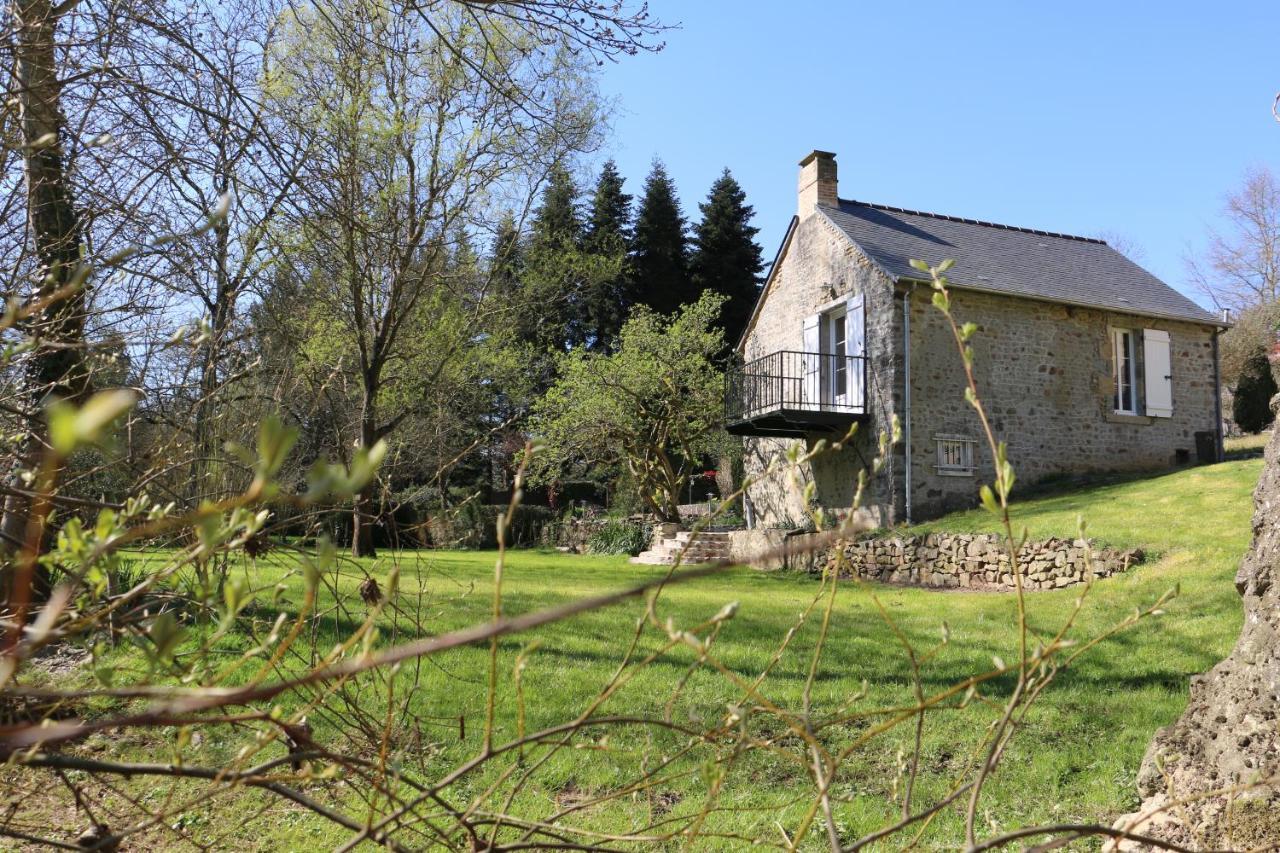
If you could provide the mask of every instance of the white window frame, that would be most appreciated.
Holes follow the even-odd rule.
[[[847,405],[851,379],[848,361],[843,358],[848,355],[848,318],[847,305],[843,302],[839,306],[823,313],[824,329],[823,354],[830,354],[827,399],[833,406],[842,407]],[[841,378],[845,382],[842,390],[840,382]],[[838,335],[837,330],[843,333]]]
[[[974,451],[977,440],[969,436],[952,434],[935,434],[933,437],[936,450],[936,470],[939,475],[971,477],[975,472]]]
[[[1138,336],[1136,330],[1128,328],[1112,327],[1110,331],[1112,358],[1112,400],[1114,413],[1121,415],[1137,415],[1141,414],[1137,380],[1137,366]],[[1125,379],[1129,387],[1130,408],[1123,408],[1123,392]],[[1127,341],[1128,346],[1127,355],[1127,372],[1123,368],[1122,349]]]

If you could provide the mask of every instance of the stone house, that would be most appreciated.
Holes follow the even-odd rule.
[[[753,483],[744,503],[752,527],[798,527],[806,517],[805,490],[816,504],[836,509],[851,505],[859,473],[875,459],[878,437],[898,418],[903,438],[867,485],[861,512],[876,526],[921,520],[976,503],[979,484],[990,481],[992,460],[976,414],[965,399],[963,363],[946,319],[932,304],[932,286],[909,262],[914,258],[934,265],[951,258],[952,310],[958,321],[979,326],[972,340],[977,383],[997,436],[1006,442],[1020,485],[1057,475],[1097,471],[1150,470],[1222,458],[1216,341],[1224,323],[1100,240],[839,199],[835,155],[816,150],[801,161],[797,209],[738,348],[739,363],[727,376],[726,429],[744,437],[746,474],[756,476],[790,447],[843,436],[855,422],[859,432],[843,451]]]

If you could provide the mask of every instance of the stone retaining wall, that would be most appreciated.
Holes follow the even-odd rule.
[[[854,575],[871,580],[931,587],[1007,589],[1015,588],[1008,555],[1001,537],[993,534],[942,534],[838,542],[827,556],[827,567],[843,555],[837,569],[845,576]],[[1097,547],[1092,540],[1055,539],[1026,542],[1018,557],[1026,589],[1049,589],[1082,583],[1091,570],[1094,577],[1105,577],[1124,571],[1145,557],[1140,549],[1119,550]],[[1085,563],[1091,553],[1092,565]]]

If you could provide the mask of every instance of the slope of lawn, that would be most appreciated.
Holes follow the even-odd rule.
[[[1162,617],[1141,624],[1085,653],[1040,699],[987,787],[980,811],[984,832],[1036,822],[1106,822],[1135,803],[1134,780],[1145,745],[1156,728],[1172,721],[1186,703],[1188,675],[1205,670],[1228,652],[1240,625],[1240,606],[1231,580],[1249,541],[1252,489],[1262,462],[1249,459],[1031,497],[1017,504],[1015,518],[1034,537],[1075,535],[1078,514],[1089,520],[1089,535],[1113,544],[1144,546],[1149,562],[1095,586],[1071,636],[1088,640],[1176,585],[1181,591]],[[912,643],[927,648],[949,627],[950,645],[922,671],[923,689],[930,695],[991,667],[992,656],[1016,657],[1016,603],[1012,594],[929,591],[849,583],[837,593],[826,649],[813,691],[814,712],[863,711],[913,701],[910,667],[877,602]],[[567,822],[606,834],[695,809],[707,782],[705,760],[729,748],[701,747],[674,765],[649,793],[590,806],[590,798],[610,792],[677,751],[686,738],[659,730],[626,728],[588,749],[560,750],[512,800],[511,811],[527,819],[544,818],[570,805],[585,805]],[[632,601],[500,641],[495,743],[514,737],[518,724],[512,674],[518,654],[528,649],[523,681],[527,731],[560,723],[580,713],[617,668],[645,606]],[[818,587],[812,577],[742,568],[667,589],[656,605],[659,618],[690,629],[735,600],[740,607],[711,648],[723,665],[747,679],[760,673]],[[478,752],[485,709],[488,648],[468,646],[411,666],[409,713],[398,713],[396,760],[407,774],[430,780]],[[394,561],[401,566],[401,614],[420,614],[427,634],[484,621],[491,606],[494,553],[413,551],[345,567],[337,583],[341,607],[328,599],[315,626],[318,647],[325,649],[365,613],[356,590],[365,570],[382,580]],[[782,842],[781,830],[792,831],[809,805],[800,748],[784,740],[784,753],[752,752],[733,765],[706,829]],[[194,808],[180,831],[195,841],[243,849],[313,849],[342,841],[347,835],[295,807],[253,791],[236,791]],[[663,569],[630,565],[626,559],[526,551],[509,554],[504,585],[506,613],[523,613],[655,578]],[[894,818],[902,806],[894,797],[900,748],[908,748],[911,734],[904,726],[855,751],[832,788],[840,831],[850,841]],[[928,803],[946,791],[1011,685],[1006,679],[988,686],[983,701],[927,717],[917,802]],[[694,656],[682,648],[639,671],[598,713],[659,717]],[[713,724],[742,696],[722,674],[698,668],[672,703],[672,719],[696,727]],[[798,708],[818,629],[815,619],[801,629],[762,689],[771,702]],[[386,713],[385,688],[367,680],[310,714],[318,741],[333,743],[337,720],[358,707],[380,721]],[[1052,633],[1075,604],[1078,588],[1028,595],[1029,624],[1040,633]],[[253,565],[236,566],[260,585],[284,581],[289,602],[299,601],[301,584],[288,553],[277,551]],[[167,760],[164,741],[107,739],[87,746],[133,759]],[[922,844],[946,849],[962,837],[963,813],[945,809],[926,831]],[[217,764],[244,741],[212,737],[186,755],[189,763]],[[969,511],[917,529],[991,530],[989,515]],[[495,781],[504,762],[460,782],[448,795],[460,803]],[[847,743],[869,727],[868,719],[851,719],[830,730],[831,743]],[[404,615],[384,617],[381,643],[406,640]],[[183,835],[168,828],[146,836],[152,846],[183,846]],[[233,636],[223,643],[228,650],[249,647],[247,636]],[[648,629],[639,646],[652,650],[662,637]],[[754,734],[783,734],[775,722],[761,722]],[[697,847],[737,847],[737,841],[705,839]],[[73,814],[50,793],[49,813]],[[164,560],[165,552],[141,552],[140,564]],[[135,793],[154,784],[137,780]]]

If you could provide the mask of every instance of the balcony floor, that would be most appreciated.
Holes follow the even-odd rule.
[[[799,409],[777,409],[768,411],[752,413],[748,416],[728,422],[724,428],[732,435],[764,437],[790,437],[801,438],[815,433],[840,434],[847,432],[854,422],[867,419],[867,415],[858,412]]]

